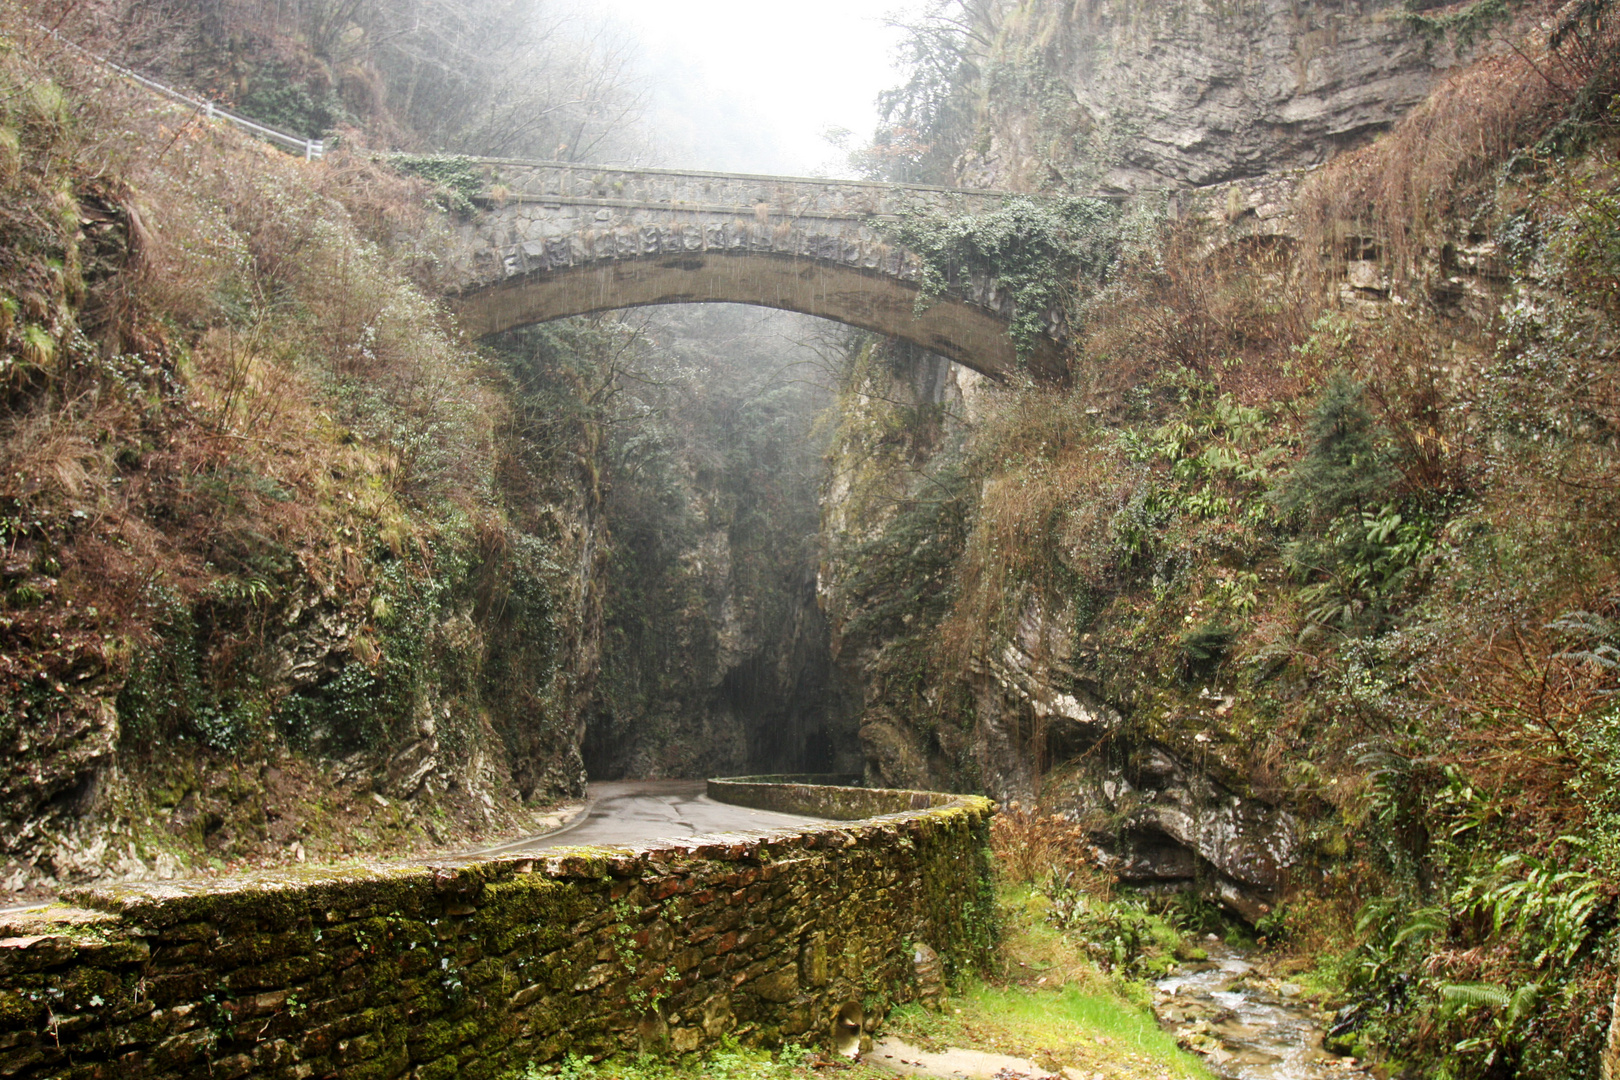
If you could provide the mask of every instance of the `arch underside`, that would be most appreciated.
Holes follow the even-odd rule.
[[[941,298],[917,312],[918,287],[884,273],[806,257],[757,252],[728,253],[697,252],[599,261],[569,268],[518,275],[463,293],[451,301],[469,332],[476,337],[560,318],[620,308],[683,303],[730,302],[783,309],[830,319],[912,343],[1002,382],[1024,367],[1037,379],[1061,379],[1064,364],[1056,343],[1042,339],[1021,366],[1005,320],[988,310],[955,299]]]

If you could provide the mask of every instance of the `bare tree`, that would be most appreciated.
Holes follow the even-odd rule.
[[[370,0],[370,19],[364,30],[372,62],[385,78],[390,109],[435,148],[470,153],[588,161],[611,152],[639,116],[643,97],[631,78],[629,48],[599,28],[570,17],[545,0]]]
[[[573,13],[562,0],[24,0],[50,28],[140,69],[262,113],[253,117],[319,134],[322,126],[355,120],[401,148],[581,161],[638,158],[645,135],[636,130],[645,95],[632,75],[631,48],[596,21]]]

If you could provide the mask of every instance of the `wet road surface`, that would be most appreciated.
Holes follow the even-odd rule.
[[[677,839],[717,833],[742,833],[759,834],[782,828],[802,828],[825,820],[728,805],[707,798],[704,780],[662,780],[600,782],[589,785],[586,808],[573,822],[557,830],[496,845],[412,860],[439,864],[463,857],[485,857],[520,852],[540,852],[567,846],[639,846],[663,839]],[[0,915],[42,907],[46,902],[0,906]]]
[[[677,839],[724,832],[761,833],[784,828],[801,828],[819,823],[822,819],[746,808],[713,801],[706,796],[704,780],[605,781],[589,785],[587,808],[574,822],[555,832],[477,850],[468,854],[491,855],[522,851],[538,851],[567,846],[637,846],[663,839]]]

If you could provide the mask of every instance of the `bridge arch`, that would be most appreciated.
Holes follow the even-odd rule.
[[[620,308],[678,303],[729,302],[784,309],[830,319],[916,344],[1000,381],[1023,370],[1042,380],[1062,377],[1062,349],[1050,338],[1039,340],[1021,359],[1007,332],[1011,303],[986,280],[967,281],[955,294],[920,304],[920,265],[913,255],[886,242],[880,225],[918,207],[966,213],[1001,204],[1002,194],[870,183],[493,161],[483,163],[489,186],[486,212],[462,228],[452,272],[451,303],[471,335],[480,336],[558,318]]]

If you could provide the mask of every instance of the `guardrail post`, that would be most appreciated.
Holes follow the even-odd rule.
[[[215,105],[210,101],[205,103],[205,115],[208,120],[213,120],[215,117]]]

